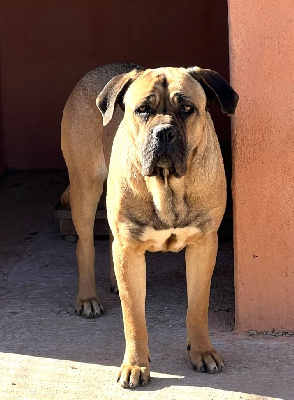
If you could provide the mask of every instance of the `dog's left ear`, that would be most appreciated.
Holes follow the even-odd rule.
[[[223,113],[229,116],[234,114],[239,98],[238,94],[237,94],[225,79],[221,77],[218,73],[212,70],[208,69],[204,69],[197,67],[192,67],[187,69],[192,77],[198,81],[203,87],[205,91],[208,96],[208,101],[211,94],[217,99],[220,105],[221,109]]]
[[[121,102],[126,91],[130,85],[136,78],[140,72],[137,70],[132,70],[131,72],[122,74],[114,77],[108,82],[102,91],[101,91],[96,100],[96,104],[101,112],[103,119],[103,124],[104,126],[108,124],[112,118],[116,105]]]

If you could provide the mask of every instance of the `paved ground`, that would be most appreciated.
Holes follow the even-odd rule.
[[[67,181],[66,173],[57,171],[12,173],[3,178],[0,187],[0,399],[146,399],[151,397],[155,399],[252,400],[275,398],[294,400],[294,337],[276,337],[271,335],[237,334],[233,331],[234,316],[232,247],[230,242],[221,242],[219,256],[213,280],[210,313],[210,323],[213,342],[225,359],[226,369],[221,374],[209,375],[194,372],[190,366],[186,343],[185,314],[186,310],[185,277],[183,254],[153,254],[148,256],[147,312],[151,357],[152,380],[149,386],[135,391],[121,389],[115,382],[118,368],[122,360],[124,349],[124,339],[119,297],[109,293],[108,266],[108,242],[104,240],[97,241],[97,280],[100,291],[100,297],[106,310],[105,316],[95,320],[87,320],[75,316],[73,312],[77,285],[77,273],[75,263],[75,245],[64,241],[59,236],[53,210]]]

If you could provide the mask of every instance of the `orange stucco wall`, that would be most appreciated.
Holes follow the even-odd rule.
[[[294,329],[294,138],[294,108],[293,103],[294,65],[294,25],[292,0],[263,0],[258,2],[254,0],[229,0],[229,13],[231,77],[233,85],[240,95],[238,109],[233,121],[233,163],[234,233],[235,262],[236,310],[236,328],[240,330],[255,329],[259,330],[280,329]]]
[[[34,0],[9,0],[0,2],[0,27],[4,142],[7,166],[11,168],[48,168],[65,166],[60,149],[60,122],[65,101],[76,83],[84,74],[99,65],[116,61],[129,61],[152,67],[168,65],[173,66],[188,66],[196,64],[217,70],[225,77],[229,76],[227,6],[224,0],[197,0],[183,6],[179,3],[167,0],[146,1],[130,0],[124,2],[96,0],[50,0],[46,1]],[[230,120],[217,112],[215,116],[217,128],[223,141],[230,141]]]

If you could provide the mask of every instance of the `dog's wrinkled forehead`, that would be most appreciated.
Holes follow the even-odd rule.
[[[199,107],[205,107],[206,101],[206,95],[200,83],[191,77],[185,68],[157,68],[159,69],[146,70],[131,84],[125,95],[124,102],[127,106],[134,107],[144,102],[155,103],[155,104],[159,103],[161,99],[168,97],[173,104],[173,99],[185,98],[189,100]]]

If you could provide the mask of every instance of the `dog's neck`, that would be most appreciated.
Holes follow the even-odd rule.
[[[185,199],[185,191],[184,178],[177,178],[164,171],[162,176],[145,177],[145,180],[147,188],[152,197],[156,213],[162,222],[168,226],[174,226],[181,220],[185,219],[188,212],[188,208]]]

